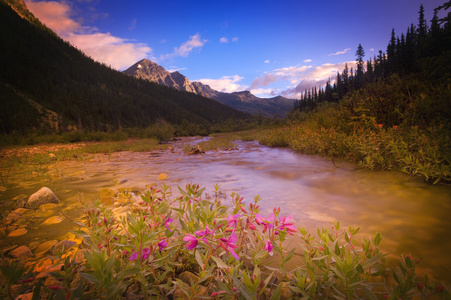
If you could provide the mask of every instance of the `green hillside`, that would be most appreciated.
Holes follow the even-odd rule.
[[[60,38],[36,20],[30,22],[22,18],[5,3],[0,1],[0,134],[25,134],[31,132],[50,133],[71,130],[103,131],[124,128],[144,128],[157,122],[164,123],[200,126],[215,124],[231,119],[239,119],[248,118],[247,114],[240,112],[213,100],[133,78],[94,61]]]

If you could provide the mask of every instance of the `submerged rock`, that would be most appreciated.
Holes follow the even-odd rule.
[[[51,217],[45,220],[41,225],[48,225],[57,224],[63,221],[63,217],[59,216],[54,216],[52,217]]]
[[[27,257],[32,255],[32,252],[27,246],[23,245],[9,252],[9,255],[14,258],[17,259],[23,259]]]
[[[158,180],[163,181],[168,179],[169,177],[166,173],[162,173],[158,176]]]
[[[35,209],[39,207],[40,205],[48,203],[58,203],[60,202],[58,198],[56,196],[49,188],[45,187],[43,187],[38,191],[30,196],[26,204],[25,203],[25,207]]]
[[[25,235],[27,233],[27,229],[25,228],[20,228],[15,230],[14,230],[8,234],[8,237],[15,237]]]

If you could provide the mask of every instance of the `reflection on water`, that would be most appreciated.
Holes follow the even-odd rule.
[[[382,245],[385,251],[397,254],[411,254],[418,257],[425,257],[423,264],[440,278],[451,282],[451,258],[448,253],[451,248],[451,239],[449,233],[451,229],[451,187],[442,185],[434,186],[402,174],[386,172],[372,172],[344,162],[336,162],[337,167],[329,160],[319,157],[303,155],[284,149],[263,147],[254,142],[238,142],[240,151],[222,152],[211,152],[201,156],[184,156],[180,153],[163,152],[158,155],[150,153],[134,153],[124,152],[96,157],[96,162],[60,162],[54,168],[62,175],[51,181],[22,180],[21,174],[11,176],[9,190],[0,193],[0,202],[22,194],[30,195],[44,185],[50,187],[63,202],[61,206],[67,218],[77,218],[81,211],[77,193],[82,192],[84,201],[91,201],[99,195],[101,188],[108,187],[116,189],[121,187],[143,189],[149,184],[157,182],[158,175],[163,172],[170,176],[164,183],[173,187],[193,183],[201,184],[211,191],[216,183],[221,183],[221,190],[227,194],[238,192],[250,203],[257,194],[263,198],[260,204],[263,214],[269,214],[274,207],[280,207],[283,214],[292,214],[298,225],[312,229],[322,226],[329,226],[338,219],[345,226],[360,226],[362,235],[370,235],[376,231],[383,233],[384,239]],[[71,222],[65,220],[57,226],[44,230],[37,226],[31,229],[22,239],[53,239],[66,234]],[[10,238],[9,243],[19,243],[21,238]],[[36,224],[43,221],[36,215]]]

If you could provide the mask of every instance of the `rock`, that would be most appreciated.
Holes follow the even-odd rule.
[[[47,241],[41,244],[36,248],[34,252],[36,256],[40,256],[43,255],[49,251],[58,241],[56,240],[49,240],[51,241]]]
[[[287,283],[286,282],[282,282],[281,284],[282,286],[280,294],[280,299],[292,299],[292,293]]]
[[[39,207],[41,205],[47,203],[58,203],[60,202],[58,198],[56,196],[49,188],[45,187],[43,187],[38,191],[30,196],[26,204],[25,203],[25,207],[34,209]]]
[[[54,209],[56,206],[56,204],[54,203],[47,203],[43,204],[39,206],[39,210],[43,211],[41,212],[46,212],[46,211]]]
[[[6,191],[6,187],[2,186],[0,186],[0,192]]]
[[[54,216],[49,218],[43,222],[42,223],[41,225],[51,225],[61,223],[63,221],[63,217],[58,216]]]
[[[161,181],[167,180],[169,177],[166,173],[161,173],[158,177],[157,179]]]
[[[8,234],[8,237],[15,237],[25,235],[27,233],[27,229],[25,228],[21,228],[17,229],[13,231]]]
[[[9,252],[9,255],[14,258],[17,259],[23,259],[27,257],[32,255],[32,252],[27,246],[23,245]]]
[[[53,250],[53,252],[63,252],[69,249],[75,245],[76,245],[76,242],[68,240],[63,240],[54,245]]]

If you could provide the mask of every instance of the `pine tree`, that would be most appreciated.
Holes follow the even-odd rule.
[[[364,65],[364,61],[363,59],[365,55],[365,52],[361,44],[360,43],[356,51],[356,56],[357,70],[355,78],[355,88],[359,90],[362,85],[363,81]]]

